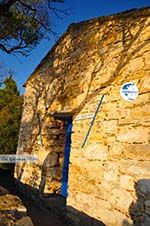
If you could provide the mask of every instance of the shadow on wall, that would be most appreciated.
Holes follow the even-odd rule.
[[[150,226],[150,179],[140,179],[135,185],[135,189],[137,197],[137,200],[134,202],[132,202],[129,208],[129,213],[132,220],[134,226]],[[122,226],[133,226],[125,220],[124,220],[122,224]]]
[[[31,153],[44,122],[48,114],[48,110],[56,99],[60,99],[59,101],[61,104],[61,111],[64,107],[64,98],[65,76],[61,76],[66,74],[69,75],[68,66],[63,67],[61,73],[57,73],[56,69],[54,65],[54,58],[52,64],[45,73],[46,74],[45,78],[42,73],[42,75],[35,79],[34,88],[35,95],[33,100],[32,96],[27,98],[24,105],[31,105],[34,113],[31,118],[28,122],[22,122],[21,127],[26,129],[26,138],[24,135],[24,129],[20,131],[20,137],[23,137],[24,150],[23,151]],[[103,88],[115,80],[117,76],[121,73],[122,69],[127,65],[129,61],[135,57],[138,52],[148,44],[148,40],[145,40],[134,46],[134,44],[138,39],[145,26],[146,18],[142,20],[138,29],[133,35],[132,33],[133,23],[120,18],[119,24],[117,25],[121,28],[122,38],[121,43],[122,49],[118,57],[119,57],[114,67],[113,65],[114,70],[109,74],[108,79],[97,87],[96,90],[90,90],[97,74],[101,79],[100,75],[104,73],[103,71],[106,66],[107,62],[107,57],[111,54],[107,50],[105,54],[101,52],[106,49],[105,43],[109,37],[109,36],[113,36],[113,29],[107,31],[106,32],[104,28],[105,35],[100,38],[96,47],[95,54],[96,55],[98,54],[99,57],[89,79],[87,89],[85,93],[85,97],[78,106],[73,109],[74,114],[80,112],[88,102],[92,100],[95,96],[99,95]],[[72,29],[71,36],[71,41],[72,49],[73,53],[78,50],[76,40],[78,36],[79,28],[82,26],[78,25],[78,28]],[[85,60],[81,60],[74,56],[71,63],[72,63],[71,70],[73,70],[77,62],[83,62],[79,67],[79,75],[82,69],[85,74]],[[40,101],[42,96],[43,96],[45,108],[45,112],[40,119],[41,124],[39,126],[38,111],[38,105],[40,105]],[[79,89],[82,82],[83,76],[80,76],[76,82],[78,83],[77,88],[77,92],[74,91],[75,95],[74,98],[78,98],[76,97],[84,91]],[[21,170],[16,167],[16,171],[18,176],[17,178],[21,180],[22,174]],[[89,61],[86,63],[86,67],[90,65],[94,63],[90,61],[92,57],[88,57]],[[59,52],[60,61],[63,61],[63,53]],[[33,135],[33,130],[38,131]],[[69,57],[71,57],[71,53],[69,51]],[[47,57],[44,61],[48,61]],[[25,164],[21,167],[24,168]],[[91,44],[87,44],[88,47]],[[109,70],[109,67],[106,69]],[[69,72],[72,74],[72,71]],[[129,16],[131,15],[129,12]],[[127,15],[125,13],[127,19]],[[117,48],[117,46],[113,45]],[[41,71],[45,69],[43,68]]]
[[[45,121],[49,116],[49,110],[53,104],[55,100],[59,99],[59,104],[61,104],[61,110],[65,109],[64,108],[64,98],[63,93],[70,93],[64,88],[67,83],[65,81],[66,77],[69,77],[68,65],[64,66],[59,74],[55,67],[54,63],[54,59],[52,59],[52,65],[47,68],[45,72],[41,72],[44,68],[40,70],[39,77],[35,79],[35,83],[33,84],[34,90],[34,99],[31,94],[31,96],[26,97],[24,106],[27,105],[31,105],[31,109],[33,112],[33,114],[29,121],[25,122],[22,121],[20,133],[20,139],[18,147],[18,153],[22,151],[25,153],[31,153],[35,147],[38,149],[39,147],[36,147],[37,143],[38,137],[40,136],[41,130],[44,127]],[[99,87],[95,89],[92,88],[92,85],[95,80],[96,76],[101,77],[100,75],[104,73],[104,70],[107,64],[107,58],[110,54],[110,52],[102,53],[106,48],[106,43],[108,38],[113,35],[113,29],[106,31],[104,30],[106,37],[102,36],[95,47],[96,49],[94,54],[99,56],[95,66],[91,73],[88,84],[86,80],[85,82],[88,86],[85,93],[85,96],[78,106],[75,106],[72,110],[75,114],[81,111],[85,106],[88,102],[101,93],[101,92],[108,84],[113,82],[130,60],[134,58],[138,52],[148,44],[148,40],[145,40],[139,43],[134,46],[135,43],[139,38],[143,30],[146,26],[146,22],[147,18],[143,18],[141,22],[137,31],[132,34],[133,24],[125,19],[129,15],[125,13],[125,18],[118,17],[119,21],[119,26],[121,30],[121,51],[116,62],[115,66],[111,73],[109,73],[108,79],[102,83],[99,83]],[[82,73],[81,68],[84,74],[85,68],[82,66],[85,66],[85,60],[79,60],[79,58],[74,55],[72,58],[70,74],[74,68],[71,67],[76,67],[76,61],[83,63],[79,67],[79,71],[77,75]],[[76,40],[79,31],[76,26],[76,29],[73,29],[71,35],[71,42],[73,53],[78,50]],[[46,183],[46,179],[45,175],[47,173],[45,169],[48,161],[49,156],[45,160],[45,164],[42,169],[42,174],[40,186],[41,191],[43,191]],[[16,171],[17,179],[21,181],[25,167],[25,163],[23,163],[22,166],[16,164]],[[80,76],[77,82],[77,92],[74,92],[75,94],[74,98],[76,99],[84,90],[80,90],[80,85],[82,81],[83,76]],[[38,108],[40,105],[41,97],[44,101],[44,113],[40,117],[40,121],[39,119]],[[62,52],[59,53],[60,61],[63,60],[63,54]],[[90,56],[86,66],[92,64]],[[26,110],[23,115],[30,113]],[[54,138],[48,137],[49,142]],[[53,142],[53,147],[55,143],[58,148],[58,143]],[[80,48],[83,43],[78,43]],[[55,173],[50,169],[52,172],[52,177]],[[50,62],[46,57],[45,61]],[[66,72],[68,76],[62,76],[62,74],[66,75]],[[47,74],[44,77],[42,73]],[[60,171],[60,167],[58,166],[58,171]],[[71,57],[71,53],[69,53],[69,57]],[[59,172],[55,174],[57,174],[59,178]],[[35,182],[37,179],[35,176]],[[107,69],[109,72],[109,67]],[[101,24],[101,21],[98,22]],[[89,46],[89,43],[86,44]],[[72,85],[70,88],[72,89]]]
[[[2,173],[0,169],[0,188],[1,190],[0,195],[4,195],[9,193],[19,197],[26,208],[27,210],[27,215],[30,217],[32,221],[34,226],[62,226],[66,226],[65,222],[59,213],[59,206],[61,209],[65,209],[65,200],[66,199],[61,196],[57,195],[44,194],[44,196],[42,200],[40,200],[40,195],[39,190],[32,187],[28,185],[25,185],[13,178],[12,176],[8,175],[3,175],[3,171]],[[15,208],[10,210],[10,214],[14,215],[20,219],[23,213],[20,209],[17,209],[14,207]],[[0,208],[0,215],[2,214],[9,214],[5,211],[1,210],[3,208]],[[25,226],[26,225],[31,225],[26,221]],[[55,216],[57,214],[61,218]],[[8,207],[10,207],[10,204],[8,204]],[[25,225],[20,223],[19,225]],[[1,216],[0,216],[0,221],[1,219],[2,221]],[[17,211],[17,216],[16,213],[16,209]],[[6,200],[7,202],[7,197]],[[1,226],[1,221],[0,224]]]
[[[71,213],[67,215],[67,222],[68,222],[67,226],[76,226],[74,225],[81,226],[108,226],[103,223],[103,222],[92,217],[91,217],[83,212],[79,211],[71,206],[67,206],[67,212]]]
[[[44,159],[42,161],[39,154],[39,160],[41,161],[39,164],[39,168],[36,169],[38,170],[34,170],[28,179],[28,182],[32,188],[39,188],[41,194],[44,193],[49,190],[49,193],[59,193],[60,191],[62,176],[62,172],[64,157],[65,142],[66,128],[66,121],[64,121],[53,118],[54,119],[45,126],[46,134],[44,134],[43,138],[49,141],[45,144],[43,145],[39,144],[38,148],[41,149],[41,145],[45,151],[46,155]],[[17,180],[21,181],[24,171],[25,163],[21,164],[23,165],[17,164],[16,168]],[[31,141],[31,147],[32,149],[34,145],[37,146],[37,139],[35,139],[33,143]],[[41,171],[41,175],[39,175],[39,170]]]
[[[10,193],[18,196],[21,200],[24,206],[26,207],[28,215],[31,219],[33,223],[33,225],[38,226],[42,226],[44,221],[44,226],[56,225],[60,226],[75,226],[73,225],[70,217],[65,217],[66,209],[66,201],[64,197],[60,195],[55,194],[53,195],[44,193],[41,201],[39,201],[39,200],[41,196],[39,190],[30,186],[26,184],[26,185],[9,176],[3,176],[3,171],[1,175],[0,185]],[[73,219],[76,220],[76,225],[83,226],[106,226],[104,223],[99,220],[95,219],[80,211],[70,206],[67,206],[67,208],[71,213],[72,216],[74,216]],[[61,218],[57,218],[60,219],[61,224],[55,223],[54,214],[60,217]],[[43,208],[47,208],[48,212],[41,212]],[[54,221],[53,225],[52,221]]]
[[[46,182],[49,182],[49,192],[54,194],[60,192],[62,174],[62,170],[64,157],[65,137],[66,128],[66,124],[65,122],[54,119],[53,123],[47,129],[47,140],[49,140],[50,141],[46,143],[52,143],[48,145],[45,148],[49,151],[43,162],[42,166],[41,167],[41,175],[39,188],[41,193],[44,193],[45,191],[46,186]]]
[[[41,197],[38,189],[36,189],[28,185],[26,185],[15,179],[11,176],[3,176],[3,172],[0,172],[0,178],[1,176],[0,184],[3,188],[8,190],[11,193],[20,197],[20,198],[27,209],[29,215],[36,226],[42,226],[37,223],[37,214],[38,210],[44,206],[50,210],[49,215],[51,216],[50,211],[64,218],[66,211],[67,207],[67,215],[68,225],[62,221],[62,225],[69,226],[73,226],[72,220],[76,222],[75,226],[107,226],[103,222],[92,217],[70,206],[66,206],[66,202],[65,198],[60,195],[55,194],[53,195],[48,194],[44,194],[41,201],[39,201],[40,197]],[[129,208],[129,213],[132,220],[133,224],[129,223],[126,219],[122,222],[122,226],[150,226],[150,179],[142,179],[137,181],[135,185],[135,189],[137,197],[136,201],[131,204]],[[33,207],[30,202],[30,197],[34,199],[33,205],[35,202],[37,206],[36,211],[33,211]],[[19,187],[15,184],[18,183]],[[29,198],[26,198],[29,194]],[[17,188],[22,188],[21,190]],[[99,208],[101,207],[96,207]],[[35,213],[32,212],[37,212]]]
[[[80,112],[85,106],[89,102],[95,97],[101,93],[108,85],[115,81],[122,71],[126,66],[136,55],[139,52],[148,44],[148,40],[145,40],[139,43],[137,42],[142,32],[146,26],[146,18],[142,19],[139,27],[135,33],[133,31],[133,23],[128,20],[128,16],[131,16],[132,12],[125,12],[128,14],[124,14],[124,18],[118,18],[119,22],[118,21],[118,26],[121,31],[121,46],[122,48],[118,54],[116,63],[113,58],[111,61],[114,65],[108,65],[108,58],[110,57],[110,53],[107,48],[108,48],[106,43],[109,38],[115,35],[113,27],[113,23],[115,25],[116,21],[112,22],[112,29],[107,29],[107,25],[103,30],[104,35],[100,38],[99,38],[97,46],[93,46],[96,48],[95,56],[97,54],[99,58],[98,59],[93,70],[92,71],[89,79],[85,81],[86,85],[88,82],[88,86],[86,90],[86,94],[84,98],[77,107],[74,108],[73,111],[75,114]],[[77,24],[75,29],[72,30],[72,46],[75,51],[77,43],[78,32],[83,29]],[[83,69],[85,75],[87,65],[92,65],[94,62],[87,62],[85,68],[86,57],[84,63],[80,65],[80,75]],[[95,87],[97,88],[93,90],[92,86],[96,79],[100,78],[99,83],[99,87]],[[106,67],[107,64],[107,69],[105,73],[107,74],[106,79],[102,80],[103,75]],[[115,47],[113,48],[118,48],[115,42],[110,44]],[[81,87],[83,75],[81,76],[79,83]],[[79,91],[82,92],[78,88],[75,98],[79,95]],[[89,41],[88,45],[91,49],[91,44]],[[113,69],[109,72],[110,67]],[[81,43],[78,43],[79,48]],[[89,57],[90,60],[93,57]],[[81,61],[78,59],[79,62],[83,62]],[[101,20],[99,22],[101,25]],[[83,44],[86,45],[86,42]],[[113,49],[109,49],[112,51]],[[62,105],[63,107],[63,102]]]
[[[26,105],[30,105],[33,112],[29,121],[25,122],[22,121],[18,150],[23,150],[24,153],[32,153],[33,149],[37,148],[38,138],[41,132],[41,127],[44,131],[45,122],[51,112],[48,111],[56,100],[59,100],[59,105],[60,103],[62,112],[64,108],[64,98],[63,93],[70,93],[65,86],[67,83],[66,79],[69,77],[68,65],[64,63],[64,67],[59,74],[54,64],[54,60],[52,60],[52,65],[47,68],[47,71],[43,72],[44,68],[40,70],[39,77],[35,79],[35,83],[33,85],[35,94],[34,95],[34,101],[31,95],[31,97],[26,98]],[[146,17],[142,19],[137,30],[133,32],[133,24],[127,20],[125,18],[128,18],[128,13],[123,19],[119,18],[119,27],[121,30],[121,49],[114,67],[110,74],[108,66],[107,68],[108,76],[109,78],[104,81],[95,89],[91,87],[97,76],[99,79],[104,72],[110,52],[104,50],[107,50],[107,39],[111,36],[113,36],[113,29],[106,31],[104,29],[105,36],[100,37],[94,54],[99,56],[95,63],[96,65],[90,73],[90,77],[87,85],[85,96],[78,106],[75,106],[72,110],[75,114],[81,111],[89,101],[101,93],[102,90],[110,83],[114,82],[118,75],[120,75],[123,68],[127,65],[129,61],[135,57],[137,53],[143,49],[148,44],[148,40],[138,41],[143,30],[146,26]],[[43,194],[46,186],[47,177],[51,178],[51,186],[54,182],[58,185],[58,189],[53,189],[53,193],[56,193],[59,189],[61,174],[61,166],[58,160],[60,156],[63,160],[63,153],[51,153],[51,150],[41,167],[40,190]],[[129,212],[134,224],[140,226],[142,219],[147,220],[148,214],[143,213],[142,217],[135,214],[133,210],[136,212],[136,204],[140,210],[144,204],[143,196],[139,196],[138,191],[137,193],[138,201],[131,205]],[[41,194],[37,188],[37,178],[38,180],[37,170],[30,177],[30,182],[28,187],[30,191],[35,190],[38,198]],[[79,67],[79,73],[76,73],[82,75],[81,70],[85,70],[84,66],[85,60],[81,60],[73,54],[73,58],[70,73],[72,73],[73,67],[76,67],[76,61],[83,63]],[[55,135],[57,138],[56,140],[52,138],[53,134],[49,130],[47,140],[52,142],[52,146],[58,148],[60,140],[59,134]],[[73,29],[71,40],[73,52],[77,51],[76,35],[78,37],[78,29]],[[16,167],[17,180],[21,181],[25,167],[25,162],[20,166]],[[82,82],[83,76],[80,76],[77,82],[77,91],[74,96],[75,100],[83,90],[79,87]],[[39,119],[39,114],[38,110],[40,105],[41,97],[44,101],[44,110]],[[125,226],[129,226],[130,224],[124,221],[121,225]],[[60,60],[63,60],[63,53],[60,51]],[[91,64],[91,56],[85,67]],[[139,183],[144,183],[143,182],[138,181],[135,188],[137,192],[137,187]],[[25,114],[29,113],[27,108]],[[117,49],[117,44],[113,46]],[[94,226],[98,225],[98,223],[94,223]],[[62,74],[66,75],[67,73],[68,76],[62,76]],[[49,149],[47,146],[46,148],[47,152]],[[86,46],[90,46],[88,42]],[[69,53],[69,57],[71,57],[71,53]],[[46,76],[42,76],[45,72]],[[101,21],[99,21],[99,22],[101,26]],[[49,62],[48,58],[46,62]],[[148,205],[147,201],[145,205]],[[52,158],[54,162],[51,161]]]
[[[106,58],[111,55],[107,50],[105,54],[101,52],[106,48],[105,43],[109,37],[114,36],[113,29],[106,31],[104,30],[105,34],[98,41],[97,47],[95,46],[96,50],[94,54],[99,56],[95,66],[91,74],[89,81],[85,83],[88,84],[85,97],[81,103],[73,109],[73,112],[77,113],[81,111],[88,102],[101,93],[102,89],[106,87],[109,84],[113,82],[130,60],[134,58],[139,51],[144,48],[148,43],[148,39],[141,42],[134,46],[140,36],[142,32],[146,26],[146,22],[147,18],[143,18],[137,31],[133,35],[132,32],[133,26],[132,22],[127,21],[127,14],[125,14],[125,18],[121,18],[118,16],[119,21],[117,26],[120,28],[122,37],[121,41],[121,45],[122,49],[118,55],[119,58],[116,63],[113,67],[114,68],[104,83],[100,84],[98,88],[91,90],[92,83],[96,77],[96,74],[99,73],[99,76],[104,73],[103,70],[108,63]],[[28,133],[29,137],[32,135],[33,139],[30,138],[30,141],[25,150],[29,150],[29,153],[31,153],[34,143],[36,139],[40,132],[40,128],[39,129],[37,133],[33,137],[32,131],[34,130],[33,126],[40,127],[39,125],[37,117],[37,108],[40,102],[40,98],[43,96],[44,101],[45,105],[45,113],[42,117],[41,122],[41,127],[48,113],[48,110],[56,99],[60,99],[61,106],[61,110],[65,109],[64,108],[64,96],[65,76],[61,75],[69,75],[69,71],[71,74],[73,72],[68,70],[69,66],[61,67],[62,72],[58,73],[55,67],[53,62],[51,66],[47,68],[45,74],[46,74],[45,78],[42,73],[42,75],[35,79],[35,83],[33,84],[35,93],[35,100],[33,101],[32,97],[28,97],[26,101],[28,105],[34,106],[34,112],[33,116],[29,122],[25,123],[22,122],[22,127],[23,127],[29,130]],[[72,30],[71,34],[71,47],[74,54],[78,50],[76,40],[79,35],[80,29],[82,30],[82,26],[79,24]],[[81,54],[77,57],[71,57],[71,53],[69,51],[69,56],[71,59],[71,69],[76,66],[77,62],[84,62],[79,66],[79,70],[78,74],[81,74],[82,70],[85,74],[85,59],[81,61],[79,57],[83,55]],[[74,79],[78,84],[77,88],[77,92],[74,92],[75,94],[74,98],[78,98],[76,97],[84,91],[79,89],[82,82],[83,76],[80,77],[78,77],[78,82]],[[60,61],[63,61],[63,52],[60,52],[59,55]],[[88,61],[86,67],[92,64],[90,56]],[[80,41],[82,43],[78,43],[78,46],[84,44]],[[49,62],[49,59],[45,58],[45,61]],[[40,72],[44,71],[44,64],[43,67]],[[60,46],[63,51],[64,45]],[[44,83],[42,84],[40,83],[40,79]],[[129,12],[129,16],[131,16],[131,12]],[[87,46],[88,46],[92,43],[88,43]],[[117,48],[113,42],[112,44]],[[101,26],[101,21],[99,21],[99,22]],[[117,22],[111,22],[115,24]],[[54,51],[53,55],[56,53]],[[70,61],[67,62],[70,64]],[[109,67],[106,69],[109,70]],[[72,89],[72,85],[70,88]]]
[[[60,192],[61,183],[62,173],[62,166],[60,166],[60,154],[62,153],[50,152],[46,157],[41,168],[42,171],[41,174],[39,189],[41,193],[45,193],[46,183],[48,180],[49,184],[49,188],[51,192],[51,193],[55,194]]]
[[[137,197],[136,201],[133,201],[130,206],[129,208],[129,212],[130,218],[131,218],[133,223],[132,224],[127,221],[128,220],[123,220],[122,225],[123,226],[150,226],[150,179],[141,179],[135,183],[135,189]],[[70,206],[67,206],[68,213],[68,218],[69,226],[75,226],[73,225],[82,226],[106,226],[104,223],[89,216],[82,212],[81,212],[74,208]],[[76,224],[70,223],[72,222],[72,218],[75,223]]]

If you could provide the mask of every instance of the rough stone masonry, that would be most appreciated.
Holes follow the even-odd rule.
[[[35,163],[25,163],[16,165],[15,177],[31,191],[33,197],[42,197],[45,193],[44,200],[50,194],[60,194],[62,171],[64,157],[65,135],[66,123],[54,115],[69,115],[73,117],[73,126],[69,170],[69,185],[66,209],[66,215],[71,224],[78,226],[101,225],[103,221],[106,226],[127,226],[131,225],[146,226],[150,225],[150,99],[150,8],[142,8],[129,11],[106,17],[102,17],[71,25],[46,56],[25,83],[26,91],[24,97],[24,105],[17,154],[35,154],[40,159]],[[120,94],[120,87],[127,82],[133,82],[139,89],[139,95],[135,101],[125,101]],[[91,119],[87,117],[82,118],[84,114],[94,114],[100,98],[104,94],[105,96],[85,146],[81,148],[82,143],[87,132]]]

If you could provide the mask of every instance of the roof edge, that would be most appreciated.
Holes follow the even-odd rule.
[[[32,79],[34,75],[41,67],[44,63],[46,59],[47,58],[48,58],[50,54],[54,51],[59,44],[69,33],[72,29],[75,29],[82,25],[95,23],[95,22],[99,21],[104,22],[113,19],[125,18],[131,15],[134,17],[137,17],[141,15],[141,12],[146,12],[144,11],[149,10],[146,15],[150,15],[150,7],[143,7],[141,8],[135,8],[117,13],[105,16],[101,16],[99,17],[93,18],[83,21],[77,23],[73,23],[69,25],[67,29],[60,37],[48,52],[43,58],[38,65],[31,74],[28,78],[23,85],[23,87],[26,87],[27,83]],[[137,12],[139,14],[133,14],[133,12]]]

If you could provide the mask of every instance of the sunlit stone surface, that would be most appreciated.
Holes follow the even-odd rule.
[[[36,154],[39,158],[38,163],[29,163],[16,166],[15,177],[29,188],[33,188],[41,194],[59,194],[60,192],[65,140],[65,123],[53,117],[53,113],[68,113],[73,114],[73,118],[89,113],[94,113],[102,94],[105,96],[86,144],[81,148],[82,143],[89,127],[91,119],[73,120],[73,127],[70,162],[69,167],[69,194],[67,198],[67,216],[70,222],[74,222],[76,226],[99,225],[101,221],[108,226],[126,226],[134,223],[139,226],[145,226],[150,225],[150,196],[149,192],[150,170],[150,132],[149,128],[150,124],[150,28],[150,9],[141,9],[106,17],[102,17],[69,26],[67,31],[60,39],[25,83],[26,89],[24,100],[24,108],[17,153]],[[133,101],[125,101],[120,95],[120,89],[123,83],[132,82],[139,88],[139,96]]]

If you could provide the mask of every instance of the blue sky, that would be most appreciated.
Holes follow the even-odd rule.
[[[71,9],[71,14],[62,20],[56,20],[56,18],[53,18],[53,27],[55,32],[57,32],[59,37],[63,34],[69,25],[69,24],[78,22],[92,18],[105,15],[109,15],[126,10],[134,8],[138,8],[148,6],[150,6],[150,0],[65,0],[65,3],[57,3],[56,6],[58,5],[61,9],[64,8],[64,9],[69,8]],[[24,89],[22,86],[26,80],[40,62],[41,60],[46,54],[54,44],[56,42],[56,38],[52,37],[52,39],[48,41],[49,40],[44,40],[32,51],[28,57],[24,57],[18,56],[19,60],[14,56],[6,54],[0,50],[0,61],[4,64],[7,69],[11,69],[14,73],[13,74],[16,81],[19,89],[22,94],[24,91]]]

